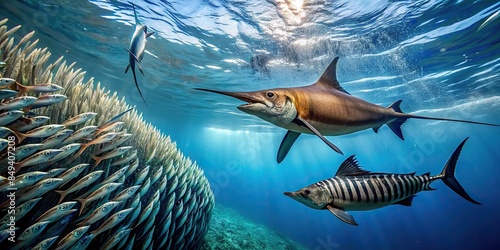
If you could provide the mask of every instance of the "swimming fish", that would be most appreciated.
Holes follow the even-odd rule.
[[[64,198],[67,195],[74,192],[86,187],[96,181],[97,181],[104,171],[103,170],[99,170],[90,173],[85,176],[72,185],[72,186],[65,190],[56,190],[55,192],[59,193],[61,196],[58,203],[60,203]],[[85,167],[88,166],[87,164]]]
[[[108,153],[103,156],[100,156],[100,157],[92,155],[91,157],[95,160],[94,167],[94,168],[103,160],[108,159],[119,156],[123,154],[134,147],[130,146],[123,146],[125,147],[120,147],[115,149]]]
[[[18,93],[18,92],[13,90],[7,89],[0,89],[0,99],[5,99],[16,96]]]
[[[42,138],[49,137],[55,134],[61,130],[65,128],[65,126],[64,125],[54,124],[49,124],[51,125],[47,125],[33,129],[24,134],[19,132],[15,132],[15,134],[18,139],[18,143],[20,143],[24,141],[24,139],[29,138],[33,138],[40,137]]]
[[[342,221],[352,225],[358,225],[352,216],[345,211],[352,211],[371,210],[395,204],[410,206],[414,196],[421,191],[435,190],[428,185],[437,180],[441,180],[449,187],[459,195],[470,202],[476,204],[480,204],[469,196],[454,176],[457,161],[459,157],[461,150],[468,138],[466,138],[455,150],[448,160],[440,174],[433,176],[428,173],[415,177],[415,173],[407,174],[374,173],[361,169],[353,155],[351,156],[342,163],[334,177],[318,182],[294,192],[284,192],[285,195],[309,207],[316,209],[327,209]]]
[[[136,77],[135,67],[136,63],[141,73],[144,75],[143,70],[141,65],[146,45],[147,38],[155,32],[147,32],[147,26],[141,24],[137,16],[134,3],[132,5],[134,12],[135,20],[136,24],[135,26],[135,30],[130,42],[130,46],[127,50],[129,53],[129,63],[126,68],[125,73],[131,68],[136,86],[138,90],[141,97],[146,105],[147,107],[147,104],[140,90]]]
[[[37,236],[41,232],[45,229],[45,227],[51,222],[49,221],[43,221],[34,224],[27,228],[18,238],[18,240],[22,241],[26,241],[31,239]]]
[[[107,215],[116,207],[123,202],[121,201],[109,201],[95,209],[88,217],[79,223],[78,222],[77,226],[88,225],[92,224]]]
[[[18,176],[17,175],[15,179],[11,184],[10,182],[2,183],[2,185],[0,185],[0,192],[4,192],[8,190],[9,188],[12,189],[20,189],[27,186],[31,185],[37,182],[48,175],[48,173],[44,172],[36,171],[32,171],[34,172],[29,172]]]
[[[70,118],[63,122],[62,125],[65,125],[66,127],[71,126],[78,125],[87,121],[93,118],[97,115],[97,113],[91,112],[86,112]]]
[[[18,109],[23,108],[30,105],[36,101],[37,99],[36,97],[30,96],[19,96],[21,97],[14,98],[10,100],[0,104],[0,110],[14,110]]]
[[[54,222],[68,214],[68,213],[73,207],[78,202],[74,201],[69,201],[71,202],[65,202],[55,206],[47,211],[41,215],[35,220],[36,222],[41,221],[47,221]]]
[[[115,226],[125,219],[129,213],[133,210],[133,208],[129,208],[120,211],[112,215],[97,229],[90,233],[96,236],[101,233]]]
[[[25,125],[18,128],[17,129],[18,132],[25,132],[30,130],[50,120],[50,118],[46,116],[36,116],[34,117],[26,119],[30,122],[29,123]]]
[[[16,82],[14,79],[10,78],[0,78],[0,87],[2,87],[10,85]]]
[[[47,161],[58,154],[62,152],[62,150],[56,149],[48,149],[39,152],[31,156],[20,162],[17,162],[13,164],[15,171],[13,172],[17,173],[21,168],[28,166],[30,166],[42,163]]]
[[[83,164],[79,164],[67,170],[58,177],[59,178],[63,180],[60,184],[61,187],[65,185],[66,183],[70,181],[81,173],[86,167],[90,165],[91,164],[84,163]]]
[[[95,200],[99,199],[112,192],[117,188],[123,184],[121,183],[108,183],[99,188],[95,191],[90,194],[87,198],[81,199],[74,199],[81,203],[80,211],[79,214],[81,214],[86,205],[91,202]]]
[[[43,144],[40,148],[40,150],[48,149],[57,147],[59,145],[68,137],[73,133],[73,130],[68,129],[64,129],[49,137],[43,141],[42,142],[41,144]]]
[[[56,236],[49,238],[42,241],[33,248],[31,249],[34,250],[44,250],[48,249],[55,243],[59,236]]]
[[[8,124],[16,120],[21,117],[24,113],[23,111],[17,110],[14,110],[10,111],[4,112],[0,114],[0,126],[3,126]]]
[[[45,93],[57,92],[58,91],[62,90],[64,89],[60,86],[55,84],[38,84],[29,86],[25,86],[17,82],[18,94],[18,96],[21,96],[28,92]]]
[[[233,97],[249,103],[236,107],[241,111],[256,116],[277,126],[287,129],[288,131],[282,141],[278,151],[277,162],[283,161],[288,152],[301,133],[315,134],[329,146],[339,154],[343,154],[340,149],[324,137],[331,135],[344,135],[371,128],[377,133],[380,127],[386,124],[399,138],[404,139],[400,126],[409,118],[461,122],[494,126],[500,125],[478,122],[454,119],[427,117],[403,113],[400,108],[401,100],[396,101],[387,108],[371,103],[351,95],[339,84],[336,75],[336,68],[339,57],[336,57],[327,68],[317,82],[309,86],[298,87],[269,89],[251,92],[229,92],[199,88],[195,89]]]
[[[87,231],[90,227],[91,226],[83,226],[78,228],[77,228],[69,233],[63,238],[61,239],[55,249],[56,250],[68,249],[68,248],[79,240]]]
[[[68,144],[83,138],[93,132],[97,129],[97,126],[90,125],[82,128],[78,130],[73,133],[67,138],[62,142],[63,145]]]
[[[38,97],[38,98],[34,103],[27,107],[24,111],[45,107],[62,102],[66,100],[67,96],[60,94],[45,94],[47,95],[42,95]]]

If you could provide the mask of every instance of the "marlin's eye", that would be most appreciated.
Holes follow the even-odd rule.
[[[304,193],[308,195],[312,192],[311,191],[307,189],[303,192],[306,192]]]
[[[276,95],[272,92],[267,92],[266,95],[268,98],[274,98],[275,96]]]

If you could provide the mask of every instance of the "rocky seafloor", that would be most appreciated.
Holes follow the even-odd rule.
[[[251,221],[241,215],[236,210],[217,204],[214,209],[209,224],[209,228],[201,247],[202,250],[207,250],[250,249],[262,250],[264,249],[275,250],[299,250],[306,249],[305,247],[276,232],[264,226]]]

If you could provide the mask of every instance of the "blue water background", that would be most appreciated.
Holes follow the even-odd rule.
[[[215,193],[217,203],[235,208],[243,215],[283,234],[311,249],[499,249],[500,195],[498,191],[500,128],[457,123],[410,120],[402,127],[405,138],[403,142],[384,126],[377,134],[368,130],[349,135],[328,138],[345,152],[345,156],[336,154],[315,136],[307,135],[300,137],[283,163],[276,164],[276,152],[285,131],[237,110],[242,102],[231,98],[192,90],[196,87],[248,91],[267,88],[297,86],[314,83],[335,56],[340,56],[337,75],[342,86],[353,95],[385,107],[402,98],[402,111],[423,115],[500,123],[500,18],[491,20],[478,30],[485,21],[500,10],[499,1],[304,1],[199,1],[135,1],[140,20],[156,33],[149,40],[143,62],[145,76],[139,75],[139,84],[150,107],[144,105],[135,88],[131,74],[123,74],[129,57],[126,52],[134,23],[131,6],[125,1],[1,1],[0,18],[9,17],[9,26],[24,24],[17,36],[35,30],[40,46],[50,48],[53,61],[63,54],[69,62],[74,61],[105,88],[116,91],[141,112],[146,120],[171,136],[181,150],[203,168]],[[349,155],[355,154],[364,168],[371,171],[403,173],[439,173],[456,146],[466,137],[470,137],[458,162],[456,176],[469,194],[484,205],[474,205],[461,198],[439,181],[432,184],[436,191],[419,193],[410,208],[396,205],[373,211],[350,212],[360,225],[356,227],[343,223],[327,211],[313,210],[283,195],[283,191],[294,191],[317,181],[333,176],[341,162]],[[255,72],[247,66],[251,57],[259,54],[270,55],[269,74]]]

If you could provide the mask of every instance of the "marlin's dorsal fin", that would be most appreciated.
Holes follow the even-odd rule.
[[[351,155],[341,164],[335,176],[348,176],[367,175],[372,174],[372,172],[361,169],[361,168],[358,164],[357,160],[356,160],[354,155]]]
[[[339,83],[336,76],[336,70],[337,64],[339,57],[335,57],[319,79],[315,84],[324,86],[324,87],[328,88],[332,88],[350,95]]]

